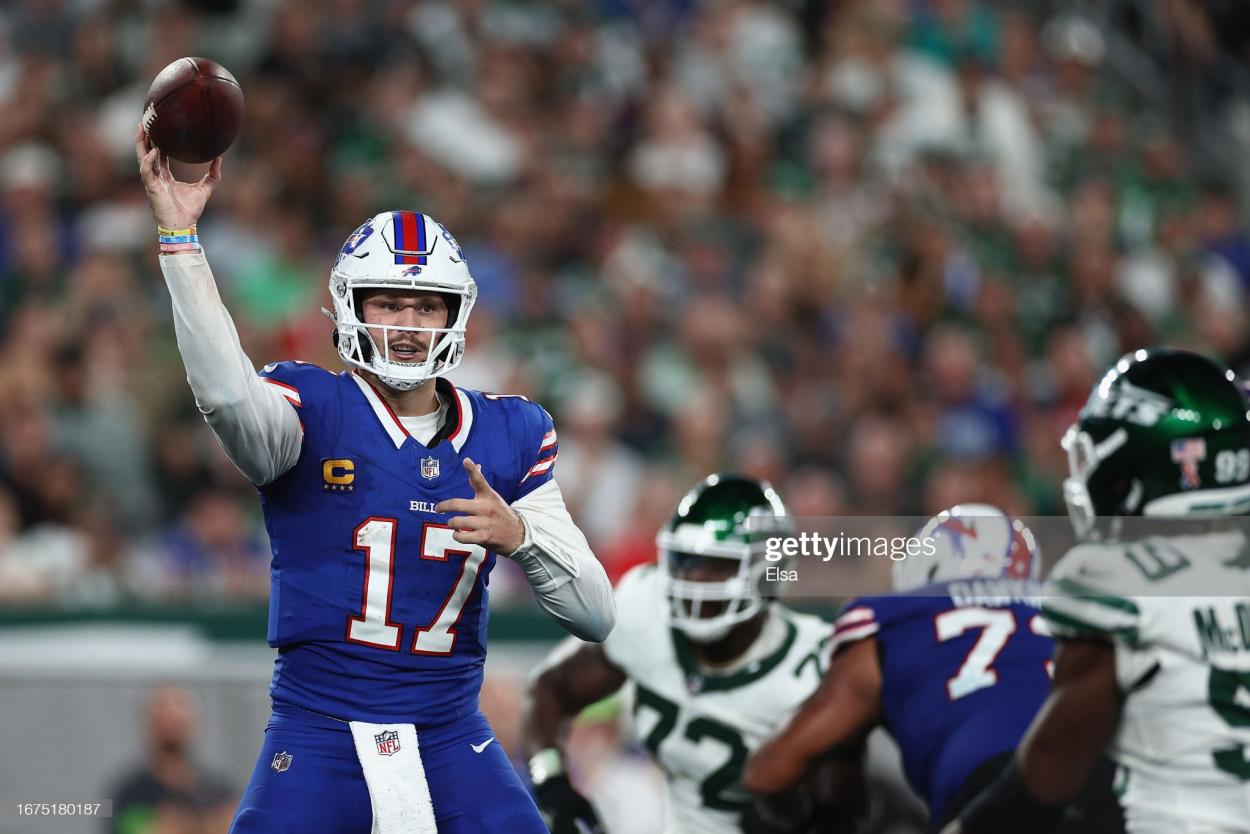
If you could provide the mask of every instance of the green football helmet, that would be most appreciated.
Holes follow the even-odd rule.
[[[768,538],[789,533],[791,527],[786,509],[776,491],[766,482],[734,475],[713,474],[689,491],[681,500],[671,520],[658,532],[657,541],[662,583],[670,603],[671,625],[696,642],[713,642],[724,637],[736,625],[752,618],[763,608],[762,583],[766,566],[765,547]]]
[[[1122,357],[1095,385],[1075,425],[1069,428],[1061,442],[1069,458],[1070,477],[1064,483],[1065,499],[1078,537],[1103,532],[1097,520],[1121,516],[1188,517],[1239,515],[1250,511],[1250,401],[1230,370],[1197,353],[1175,350],[1140,350]]]

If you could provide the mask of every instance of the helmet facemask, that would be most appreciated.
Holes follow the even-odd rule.
[[[1099,529],[1099,516],[1089,486],[1091,481],[1099,472],[1099,467],[1128,441],[1126,429],[1117,429],[1102,441],[1095,441],[1089,433],[1075,423],[1064,434],[1060,444],[1068,456],[1070,476],[1063,481],[1063,495],[1073,527],[1078,539],[1098,539],[1106,535],[1114,537],[1116,531]],[[1134,514],[1140,507],[1140,483],[1129,485],[1123,492],[1122,509],[1125,514]],[[1108,523],[1115,523],[1113,519],[1107,519]]]
[[[345,305],[351,312],[351,318],[331,316],[336,323],[336,345],[344,361],[375,374],[382,383],[393,389],[403,391],[418,388],[430,378],[443,375],[458,365],[463,357],[466,342],[467,310],[472,308],[474,298],[446,292],[436,293],[445,297],[448,308],[447,327],[421,327],[367,323],[363,321],[360,300],[370,289],[395,290],[395,286],[359,285],[348,294],[349,302]],[[391,333],[413,333],[426,348],[425,358],[418,362],[406,361],[391,352]]]
[[[663,566],[662,582],[669,602],[672,625],[692,641],[702,643],[715,642],[724,638],[736,626],[753,618],[763,609],[764,600],[761,588],[765,567],[762,545],[758,548],[747,545],[723,546],[714,550],[694,553],[677,549],[667,549],[661,544]],[[726,577],[720,580],[687,578],[692,573]]]
[[[413,390],[432,377],[442,376],[458,366],[464,355],[467,323],[476,298],[476,287],[454,238],[432,218],[410,212],[386,212],[371,219],[356,230],[346,241],[331,272],[330,289],[334,312],[323,310],[335,323],[335,343],[341,358],[348,364],[375,374],[383,384],[396,390]],[[365,323],[360,305],[364,290],[425,293],[442,296],[447,302],[449,317],[444,327],[419,327]],[[428,349],[422,362],[405,361],[393,354],[390,345],[392,332],[412,332]]]
[[[792,523],[778,495],[768,483],[731,474],[711,474],[681,499],[672,518],[657,534],[660,567],[659,576],[662,589],[668,599],[671,626],[693,642],[710,643],[723,639],[738,625],[747,622],[765,609],[763,581],[767,566],[766,551],[768,539],[791,532]]]

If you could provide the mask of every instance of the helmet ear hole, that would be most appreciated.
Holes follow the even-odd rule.
[[[458,318],[462,299],[459,295],[448,293],[441,293],[447,307],[448,313],[445,327],[451,327]]]
[[[1089,475],[1087,487],[1090,491],[1094,512],[1099,516],[1136,515],[1137,508],[1130,506],[1134,493],[1134,480],[1129,474],[1122,471],[1114,458],[1101,461]]]

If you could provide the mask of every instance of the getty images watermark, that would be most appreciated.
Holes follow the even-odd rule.
[[[892,562],[936,556],[939,544],[933,536],[919,534],[906,536],[872,535],[849,535],[842,531],[830,535],[804,530],[791,535],[770,537],[765,542],[765,558],[770,564],[766,567],[765,580],[772,582],[794,582],[799,580],[799,569],[785,567],[780,563],[798,559],[817,559],[824,564],[838,558],[885,558]]]
[[[941,576],[969,576],[1040,580],[1076,546],[1096,542],[1125,564],[1124,579],[1136,583],[1122,589],[1121,596],[1246,596],[1245,584],[1214,581],[1220,574],[1186,567],[1201,567],[1209,557],[1192,554],[1194,536],[1203,537],[1201,551],[1226,547],[1230,555],[1223,563],[1250,571],[1250,516],[1222,517],[1200,516],[1182,518],[1100,517],[1096,530],[1078,536],[1068,516],[1009,516],[993,508],[938,519],[920,516],[864,517],[790,517],[783,531],[764,518],[756,529],[749,520],[748,527],[764,547],[763,593],[767,596],[792,600],[838,600],[878,594],[944,595]]]
[[[1036,551],[1039,545],[1026,526],[990,507],[987,513],[965,512],[953,517],[897,516],[790,517],[782,530],[764,518],[753,532],[763,554],[763,590],[766,595],[791,599],[842,599],[858,596],[901,592],[911,594],[939,593],[940,589],[926,590],[940,573],[942,562],[988,562],[995,556],[1009,561],[1021,546]],[[1064,518],[1037,520],[1046,530],[1049,551],[1059,556],[1073,544],[1071,524]]]

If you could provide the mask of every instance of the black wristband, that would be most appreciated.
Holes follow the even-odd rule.
[[[1050,805],[1038,800],[1023,782],[1013,758],[995,781],[973,799],[959,817],[963,834],[996,834],[1005,830],[1020,834],[1047,834],[1056,828],[1064,816],[1066,804]]]

